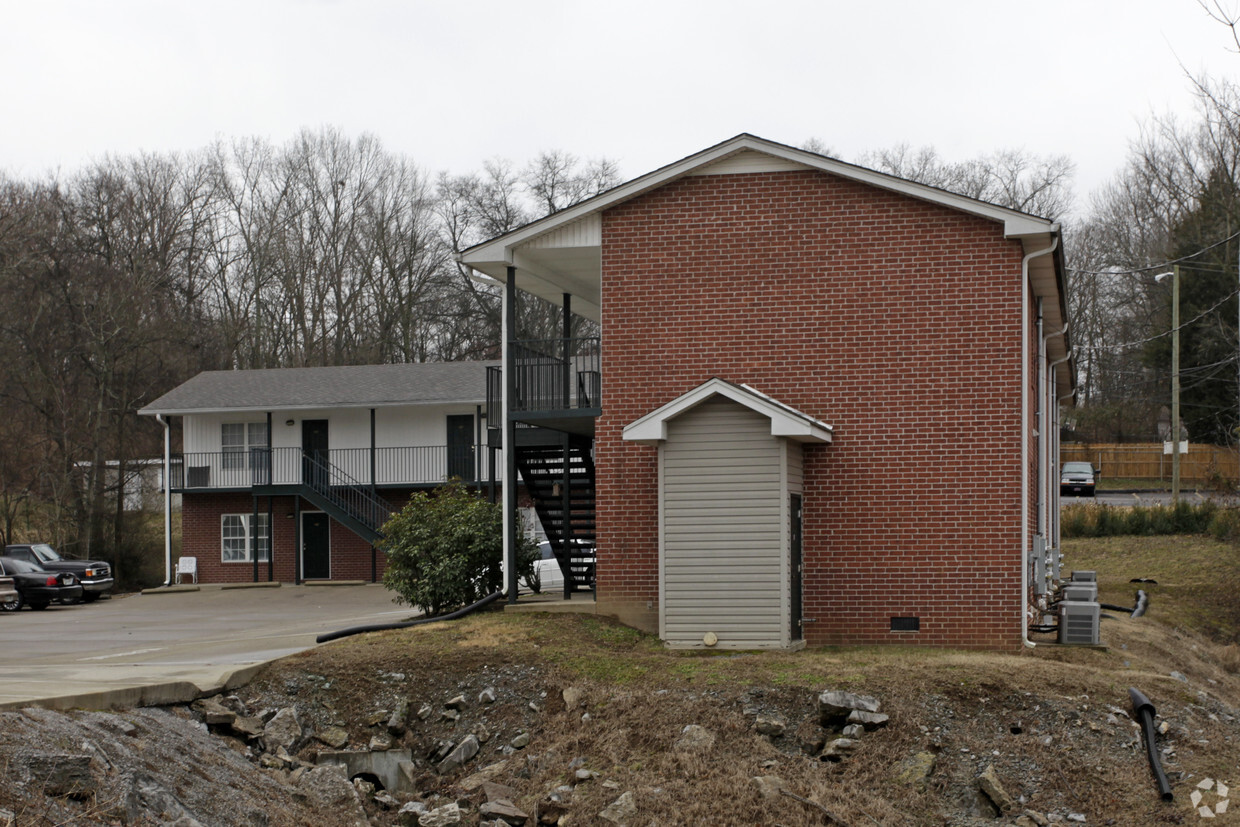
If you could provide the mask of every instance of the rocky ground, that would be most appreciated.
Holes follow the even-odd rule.
[[[115,712],[0,712],[0,764],[9,783],[0,793],[0,825],[338,825],[567,824],[1127,825],[1196,823],[1208,806],[1214,824],[1228,824],[1231,782],[1240,783],[1239,689],[1234,652],[1152,621],[1115,620],[1104,623],[1105,650],[1042,648],[1018,656],[894,649],[812,650],[799,653],[673,653],[625,627],[588,617],[487,614],[456,622],[351,638],[280,661],[234,695],[202,700],[191,706]],[[1162,749],[1177,799],[1159,800],[1127,695],[1138,685],[1158,708]]]

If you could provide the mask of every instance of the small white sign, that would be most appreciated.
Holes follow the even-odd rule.
[[[1174,446],[1172,442],[1168,441],[1163,443],[1164,454],[1169,455],[1173,454],[1173,448]],[[1185,440],[1180,442],[1179,450],[1179,454],[1183,455],[1188,453],[1189,442]]]

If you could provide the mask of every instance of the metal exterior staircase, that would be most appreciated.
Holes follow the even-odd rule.
[[[566,598],[572,591],[593,590],[595,569],[595,469],[592,454],[592,439],[542,428],[519,428],[515,457],[516,464],[564,576]]]
[[[297,491],[300,495],[372,545],[382,538],[381,526],[388,520],[392,512],[391,506],[372,492],[368,486],[354,479],[330,463],[313,454],[304,454],[302,481]]]

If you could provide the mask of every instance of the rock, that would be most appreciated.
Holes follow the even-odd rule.
[[[260,737],[263,733],[265,724],[260,717],[242,717],[238,716],[230,723],[229,728],[233,733],[241,736],[247,740],[252,740]]]
[[[750,779],[750,786],[754,787],[760,794],[763,798],[776,798],[780,796],[781,790],[785,788],[785,782],[778,776],[770,775],[768,776],[758,776]]]
[[[826,733],[819,723],[816,715],[807,718],[800,723],[796,730],[797,745],[804,754],[812,756],[817,755],[822,749],[826,741]]]
[[[463,694],[460,694],[446,701],[444,705],[445,708],[459,711],[464,709],[467,704],[466,700]]]
[[[529,745],[531,738],[530,734],[527,732],[521,732],[510,741],[510,746],[517,750],[522,749]]]
[[[1184,683],[1188,683],[1188,679],[1183,673],[1176,671],[1172,671],[1169,676],[1176,680]]]
[[[88,798],[94,793],[97,783],[91,768],[91,757],[87,755],[52,754],[47,753],[31,755],[24,760],[27,770],[40,786],[45,794],[52,796],[67,796],[76,800]]]
[[[561,693],[566,709],[571,711],[584,706],[585,694],[584,690],[574,686],[565,688]]]
[[[478,704],[489,705],[495,703],[497,699],[497,695],[496,690],[492,687],[487,687],[479,693],[478,700]]]
[[[1013,798],[1007,793],[999,779],[993,765],[989,765],[978,779],[979,787],[1001,813],[1007,813],[1014,809],[1016,804]]]
[[[876,713],[880,711],[881,705],[879,701],[873,697],[833,690],[821,693],[818,699],[819,718],[825,723],[841,718],[846,718],[852,711],[857,710],[865,712]]]
[[[369,742],[369,750],[379,752],[390,750],[392,746],[392,738],[385,734],[377,734],[372,736]]]
[[[1085,815],[1080,813],[1070,812],[1066,816],[1067,820],[1079,823],[1086,823],[1087,819]]]
[[[680,736],[674,744],[674,748],[679,751],[692,752],[698,752],[707,750],[713,747],[716,739],[713,733],[698,725],[691,724],[684,727]]]
[[[428,704],[425,704],[419,708],[417,715],[420,720],[427,720],[433,712],[433,708]]]
[[[850,755],[854,752],[859,743],[857,740],[842,737],[831,741],[827,744],[820,757],[820,760],[837,762]]]
[[[599,818],[622,827],[626,827],[636,815],[636,806],[634,794],[630,791],[623,794],[598,814]]]
[[[491,739],[491,732],[484,723],[480,722],[471,727],[471,731],[478,739],[480,744],[485,744]]]
[[[1048,827],[1050,822],[1045,816],[1035,811],[1026,809],[1015,822],[1018,827]]]
[[[761,714],[756,717],[754,726],[757,732],[763,735],[775,738],[783,735],[787,728],[787,720],[782,716]]]
[[[455,827],[462,823],[462,814],[459,805],[454,802],[447,805],[427,811],[420,816],[417,823],[420,827]]]
[[[586,782],[592,780],[598,776],[598,773],[594,771],[586,769],[579,769],[575,771],[575,781],[579,783]]]
[[[352,782],[355,789],[362,795],[366,797],[370,797],[374,795],[376,788],[374,783],[360,778],[355,778]]]
[[[292,749],[303,736],[302,728],[294,708],[287,707],[277,712],[263,727],[263,743],[266,749],[273,752],[280,748]]]
[[[439,763],[436,769],[441,775],[454,771],[462,766],[478,754],[480,747],[478,740],[473,734],[469,734]]]
[[[238,717],[238,713],[222,705],[217,697],[200,699],[193,702],[192,709],[202,715],[204,722],[210,726],[229,726]]]
[[[847,738],[857,738],[863,734],[865,730],[864,726],[858,723],[855,723],[844,726],[841,731],[842,735]]]
[[[515,801],[519,794],[517,790],[509,786],[490,781],[483,781],[480,788],[486,801],[506,800],[510,801]]]
[[[336,726],[332,726],[315,733],[314,738],[327,746],[337,750],[342,749],[348,744],[349,738],[347,731],[341,727]]]
[[[506,770],[508,766],[508,761],[502,760],[482,769],[472,774],[459,782],[457,786],[467,792],[471,792],[479,788],[482,784],[491,780]]]
[[[893,773],[893,780],[899,784],[924,789],[930,776],[935,768],[937,759],[934,754],[927,751],[921,751],[905,759],[895,766]]]
[[[442,711],[441,714],[441,720],[449,722],[455,722],[459,720],[461,716],[460,710],[450,708]]]
[[[303,793],[308,801],[315,806],[324,809],[355,809],[362,814],[363,822],[365,817],[357,798],[355,789],[349,780],[344,768],[340,766],[325,765],[313,768],[302,775],[298,782],[298,790]]]
[[[373,796],[373,799],[376,804],[384,809],[395,809],[399,806],[399,802],[392,796],[386,792],[380,791]]]
[[[267,769],[284,769],[285,763],[282,759],[271,753],[265,753],[260,756],[259,763],[260,767]]]
[[[537,823],[541,825],[557,825],[568,814],[569,810],[562,802],[554,800],[550,798],[546,798],[539,802],[536,813]],[[4,827],[1,823],[0,827]]]
[[[868,731],[872,731],[886,726],[888,722],[889,716],[882,713],[876,713],[859,710],[853,710],[847,717],[848,724],[860,724]]]
[[[386,727],[389,734],[394,737],[399,737],[405,733],[407,726],[410,706],[408,700],[403,699],[397,702],[396,707],[391,714],[386,723]]]
[[[484,802],[479,808],[479,814],[482,819],[500,820],[504,823],[516,827],[522,827],[529,819],[528,814],[516,807],[511,800],[505,799]]]
[[[398,819],[397,823],[402,827],[417,827],[420,816],[426,813],[428,808],[423,802],[417,801],[412,801],[406,803],[401,806],[398,812]]]

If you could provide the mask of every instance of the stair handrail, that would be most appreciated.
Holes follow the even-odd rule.
[[[364,483],[359,482],[329,461],[322,460],[319,453],[303,453],[303,468],[302,483],[340,508],[351,517],[378,534],[391,513],[391,506],[385,501],[373,494]],[[307,467],[312,473],[304,472]]]

